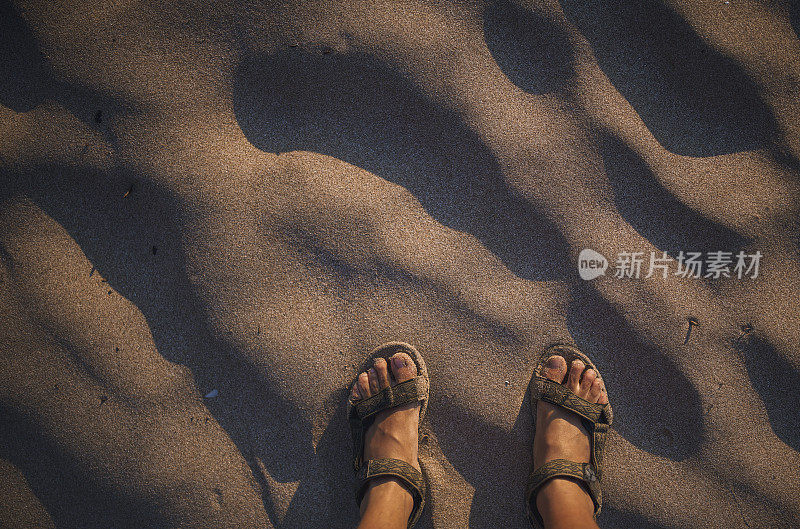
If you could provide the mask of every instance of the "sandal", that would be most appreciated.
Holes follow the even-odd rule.
[[[429,394],[429,379],[425,363],[416,348],[403,342],[390,342],[376,348],[368,357],[365,364],[371,367],[373,360],[379,356],[387,359],[399,351],[408,354],[416,364],[418,375],[410,380],[387,387],[369,398],[356,401],[348,400],[348,418],[353,440],[353,466],[357,473],[356,500],[359,507],[370,480],[384,476],[390,476],[398,478],[400,482],[412,495],[414,504],[408,524],[409,529],[417,522],[424,508],[427,486],[423,474],[407,462],[397,459],[374,459],[363,462],[365,433],[380,411],[409,403],[420,401],[420,426],[426,413]]]
[[[526,491],[527,514],[530,521],[536,529],[543,529],[544,525],[536,504],[536,494],[545,482],[555,477],[565,477],[580,482],[588,492],[594,503],[594,518],[600,513],[602,505],[602,495],[600,485],[603,467],[603,453],[608,430],[613,420],[613,412],[610,404],[591,403],[579,397],[562,384],[553,381],[543,376],[542,372],[546,359],[557,354],[565,359],[568,367],[575,358],[583,361],[587,369],[593,369],[602,378],[597,368],[592,361],[575,347],[564,344],[557,344],[548,348],[540,357],[534,373],[532,392],[533,421],[535,430],[537,400],[542,400],[564,408],[580,416],[583,424],[589,434],[591,456],[589,463],[579,463],[563,459],[551,460],[535,470],[529,476]]]

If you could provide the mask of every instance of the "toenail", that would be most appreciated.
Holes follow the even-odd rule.
[[[406,367],[406,362],[405,358],[397,356],[399,357],[393,357],[392,361],[395,368],[400,369]]]
[[[546,362],[546,366],[551,369],[557,369],[561,367],[561,364],[558,359],[560,357],[556,356],[552,356],[548,358]]]

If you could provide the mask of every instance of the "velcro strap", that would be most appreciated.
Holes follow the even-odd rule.
[[[586,486],[594,504],[594,510],[595,516],[599,511],[602,499],[599,480],[594,467],[591,463],[578,463],[563,459],[556,459],[546,463],[530,474],[526,488],[527,509],[530,520],[539,526],[544,527],[536,505],[536,493],[543,484],[551,479],[561,477],[577,480]]]
[[[418,402],[425,399],[425,378],[420,375],[407,381],[385,388],[371,397],[359,401],[354,404],[357,416],[362,422],[366,422],[369,418],[383,410],[410,403]]]
[[[567,409],[579,415],[592,423],[597,423],[602,418],[604,406],[596,403],[592,403],[580,398],[563,385],[543,377],[536,377],[540,383],[541,391],[539,399]]]
[[[604,449],[609,428],[609,425],[601,422],[595,424],[591,431],[592,439],[591,447],[592,451],[592,464],[596,471],[598,480],[602,478],[602,472],[604,465],[603,457],[604,453]]]
[[[421,472],[408,463],[402,460],[386,458],[387,459],[373,459],[366,462],[357,473],[356,490],[356,502],[360,506],[370,480],[381,477],[395,477],[412,495],[414,504],[407,527],[411,528],[418,520],[423,510],[426,496],[426,482]]]

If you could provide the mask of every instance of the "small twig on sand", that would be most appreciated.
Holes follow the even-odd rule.
[[[752,324],[748,322],[748,323],[744,324],[740,326],[740,330],[742,331],[742,334],[734,341],[739,342],[746,336],[748,336],[753,332],[754,328]]]
[[[687,330],[686,337],[685,335],[684,346],[686,343],[687,345],[690,338],[693,325],[694,326],[698,326],[700,325],[698,320],[694,317],[689,316],[687,319],[689,326]]]

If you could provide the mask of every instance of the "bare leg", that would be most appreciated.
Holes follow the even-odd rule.
[[[366,493],[361,506],[361,520],[357,529],[406,529],[413,505],[413,500],[411,494],[395,480],[389,479],[376,479]]]
[[[404,460],[419,470],[418,448],[419,402],[397,407],[381,412],[366,433],[364,459],[383,458],[391,458]],[[361,519],[358,529],[406,529],[413,506],[412,494],[394,478],[378,478],[370,483],[361,504]],[[417,373],[416,366],[409,356],[404,353],[397,353],[390,359],[389,366],[383,358],[376,359],[372,368],[361,374],[351,393],[351,399],[367,398],[391,384],[396,384],[413,378]]]
[[[569,411],[539,400],[537,407],[536,432],[534,442],[534,464],[536,468],[553,459],[566,459],[577,462],[590,462],[590,448],[589,437],[578,416]],[[547,529],[594,529],[598,527],[593,518],[594,505],[587,491],[577,481],[555,478],[545,483],[539,491],[536,499],[537,507]],[[593,369],[586,370],[583,361],[574,360],[568,370],[565,360],[559,356],[548,358],[543,375],[554,381],[565,384],[572,392],[590,402],[605,404],[608,400],[604,385]]]

